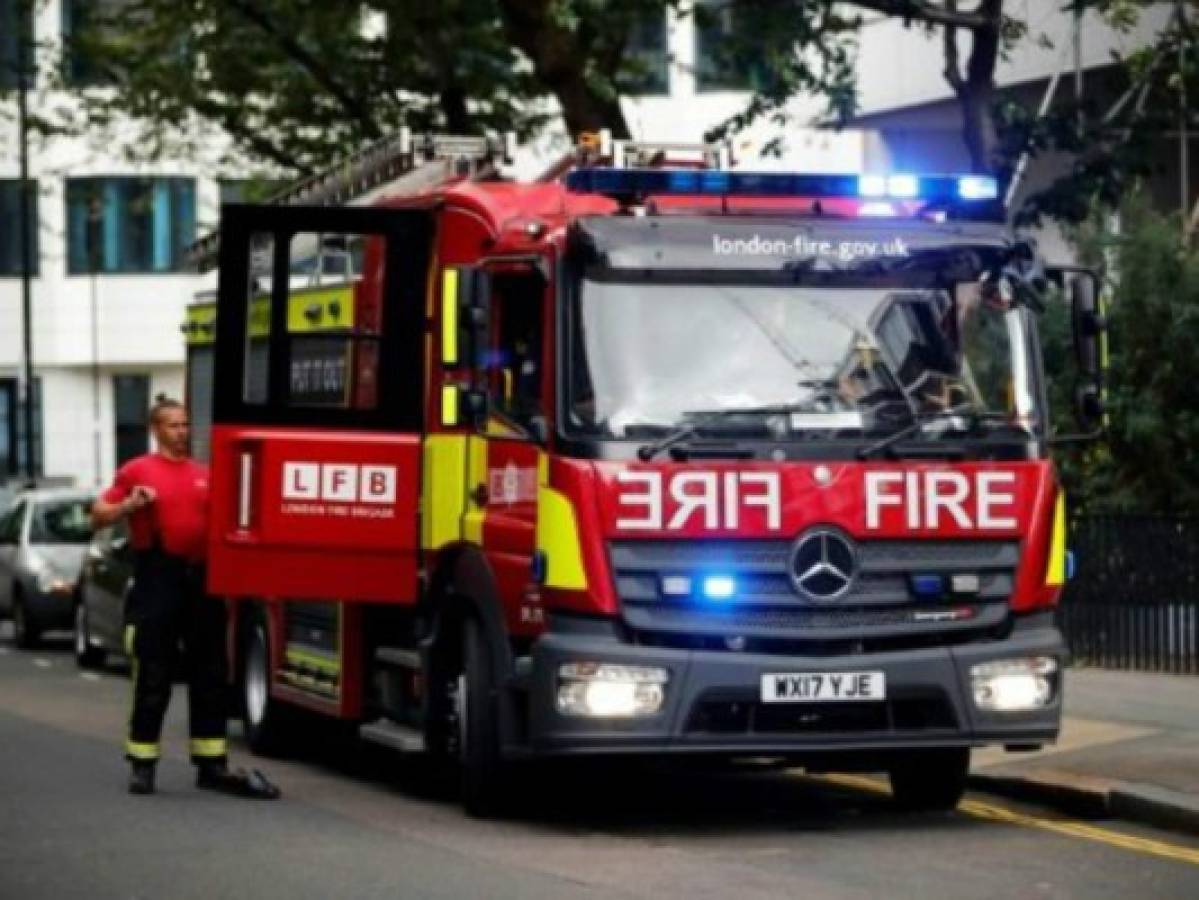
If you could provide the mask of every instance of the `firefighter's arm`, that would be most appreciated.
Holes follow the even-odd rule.
[[[111,525],[120,519],[132,514],[154,502],[156,495],[152,488],[142,485],[127,485],[119,472],[117,478],[112,487],[97,498],[92,507],[91,518],[93,528],[97,530]]]

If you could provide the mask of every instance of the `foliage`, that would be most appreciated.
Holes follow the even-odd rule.
[[[1030,196],[1015,218],[1018,224],[1035,224],[1044,217],[1077,225],[1086,219],[1096,203],[1115,210],[1140,179],[1151,174],[1152,149],[1165,140],[1175,140],[1181,117],[1189,114],[1199,93],[1199,55],[1196,51],[1195,27],[1199,22],[1199,0],[1188,0],[1175,6],[1175,13],[1147,45],[1139,43],[1126,57],[1112,59],[1122,74],[1127,88],[1114,105],[1100,107],[1091,100],[1058,103],[1043,119],[1017,104],[1002,102],[995,111],[1002,139],[1000,155],[1009,167],[1026,149],[1033,158],[1046,154],[1067,154],[1073,160],[1069,170],[1044,189]],[[1128,32],[1138,24],[1145,9],[1162,5],[1148,0],[1075,0],[1069,8],[1096,11],[1117,31]]]
[[[121,0],[97,6],[71,44],[70,54],[91,60],[101,87],[83,92],[87,122],[102,125],[115,117],[132,116],[146,128],[140,144],[147,156],[161,154],[170,142],[192,133],[195,119],[214,125],[232,139],[235,151],[292,174],[306,174],[403,125],[465,133],[513,129],[527,134],[545,120],[533,102],[542,93],[505,37],[492,0],[375,0],[369,3],[313,3],[297,0]]]
[[[1183,248],[1179,218],[1154,212],[1145,197],[1135,194],[1122,206],[1120,235],[1108,236],[1099,217],[1093,217],[1078,233],[1080,248],[1093,262],[1108,258],[1114,290],[1109,310],[1111,358],[1108,398],[1110,429],[1106,441],[1081,449],[1062,448],[1060,458],[1072,499],[1088,511],[1199,512],[1199,312],[1199,252]],[[1044,321],[1046,360],[1057,409],[1058,429],[1063,428],[1071,387],[1065,361],[1069,350],[1068,327],[1059,314]]]

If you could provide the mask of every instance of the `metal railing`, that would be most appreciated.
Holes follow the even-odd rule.
[[[1141,515],[1083,517],[1071,522],[1070,543],[1078,561],[1078,571],[1065,590],[1061,608],[1061,624],[1076,664],[1146,671],[1199,674],[1199,519]]]

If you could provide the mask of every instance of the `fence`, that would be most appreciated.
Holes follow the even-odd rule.
[[[1077,664],[1149,671],[1199,674],[1199,519],[1124,515],[1077,518],[1071,525],[1070,543],[1077,561],[1077,572],[1066,588],[1061,609],[1061,624],[1072,654]]]

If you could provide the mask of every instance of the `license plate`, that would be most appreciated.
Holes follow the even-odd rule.
[[[866,672],[804,673],[766,673],[761,676],[761,700],[766,703],[800,703],[842,701],[880,701],[885,699],[885,673],[880,671]]]

